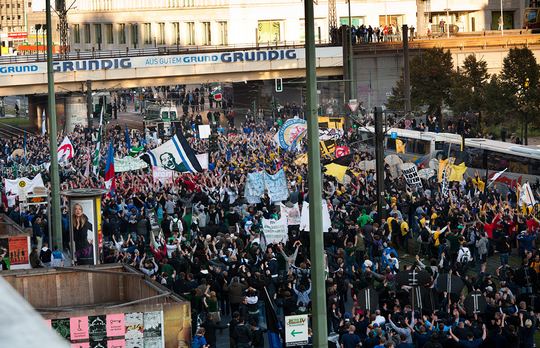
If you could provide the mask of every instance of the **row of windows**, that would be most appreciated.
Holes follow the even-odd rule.
[[[13,16],[2,16],[4,15],[0,16],[0,20],[20,20],[22,19],[21,15]]]
[[[195,22],[151,23],[132,23],[128,24],[122,23],[114,25],[110,23],[103,24],[99,23],[93,24],[73,24],[73,42],[76,44],[89,44],[93,43],[100,44],[117,44],[124,45],[129,43],[135,45],[139,43],[139,34],[141,37],[142,43],[146,45],[154,44],[158,45],[173,44],[180,44],[193,45],[197,44],[206,45],[227,45],[228,41],[227,22],[221,21],[216,23],[208,22],[197,23],[200,27],[200,42],[196,42],[196,24]],[[212,33],[214,25],[219,34],[217,40],[213,40]]]

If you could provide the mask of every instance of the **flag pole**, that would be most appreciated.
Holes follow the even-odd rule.
[[[53,246],[58,248],[58,250],[63,250],[62,230],[60,204],[60,184],[58,164],[57,143],[56,103],[55,98],[54,82],[53,59],[52,45],[53,47],[52,34],[53,32],[52,27],[51,0],[46,0],[47,45],[47,72],[48,94],[49,131],[50,152],[51,166],[50,164],[51,187],[51,210],[52,224]]]

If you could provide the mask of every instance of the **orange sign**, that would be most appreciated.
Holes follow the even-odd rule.
[[[11,237],[8,239],[9,251],[10,265],[19,265],[28,264],[29,262],[28,255],[29,257],[28,248],[28,237],[24,236],[19,236],[15,237]]]

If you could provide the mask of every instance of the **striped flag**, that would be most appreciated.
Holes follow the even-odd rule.
[[[114,158],[114,151],[113,142],[111,141],[108,151],[104,177],[105,181],[105,185],[108,190],[109,190],[111,194],[114,194],[114,192],[116,188],[115,181]]]
[[[186,139],[180,134],[178,134],[162,145],[146,153],[152,166],[157,166],[180,172],[201,172],[203,169],[194,151],[190,146]]]
[[[98,131],[98,136],[96,144],[96,147],[93,158],[93,173],[97,176],[99,172],[100,152],[101,151],[102,133],[103,119],[104,107],[102,107],[100,117],[100,123]]]

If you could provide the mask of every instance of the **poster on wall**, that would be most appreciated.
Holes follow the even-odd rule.
[[[156,311],[152,312],[144,312],[144,338],[161,337],[162,333],[162,311]]]
[[[71,235],[72,247],[74,251],[75,260],[77,265],[92,265],[96,264],[96,256],[95,245],[96,243],[94,229],[96,225],[94,201],[91,197],[90,199],[73,199],[70,201],[71,223]]]
[[[142,345],[142,342],[144,333],[143,312],[136,312],[134,313],[126,313],[124,321],[125,321],[125,329],[126,347],[135,347],[139,344]]]
[[[95,340],[97,341],[102,340],[107,337],[106,322],[106,315],[99,315],[97,316],[88,316],[89,328],[89,336],[91,340]]]
[[[51,322],[51,327],[62,337],[67,340],[70,340],[70,319],[52,319]]]
[[[124,316],[123,312],[118,314],[107,314],[106,319],[106,333],[107,337],[125,337],[125,327]]]
[[[73,343],[71,344],[71,348],[90,348],[90,343],[88,342],[82,342],[80,343]]]
[[[97,235],[97,255],[96,262],[100,261],[99,259],[101,254],[102,256],[103,254],[102,252],[103,248],[103,242],[102,225],[101,214],[102,216],[101,209],[101,197],[96,197],[95,202],[96,221],[96,225],[95,227]]]
[[[111,340],[109,340],[108,339],[106,348],[125,348],[126,346],[126,341],[123,339],[115,339]]]
[[[89,339],[89,326],[88,317],[82,317],[73,317],[69,319],[70,325],[70,337],[71,341],[81,341]]]
[[[185,302],[181,304],[181,308],[179,311],[176,304],[174,305],[164,305],[163,309],[164,347],[178,347],[180,348],[189,347],[191,340],[191,311],[189,302]]]
[[[28,255],[29,256],[28,250],[29,246],[28,236],[15,236],[13,237],[9,237],[8,242],[9,257],[11,265],[24,265],[29,263]]]

